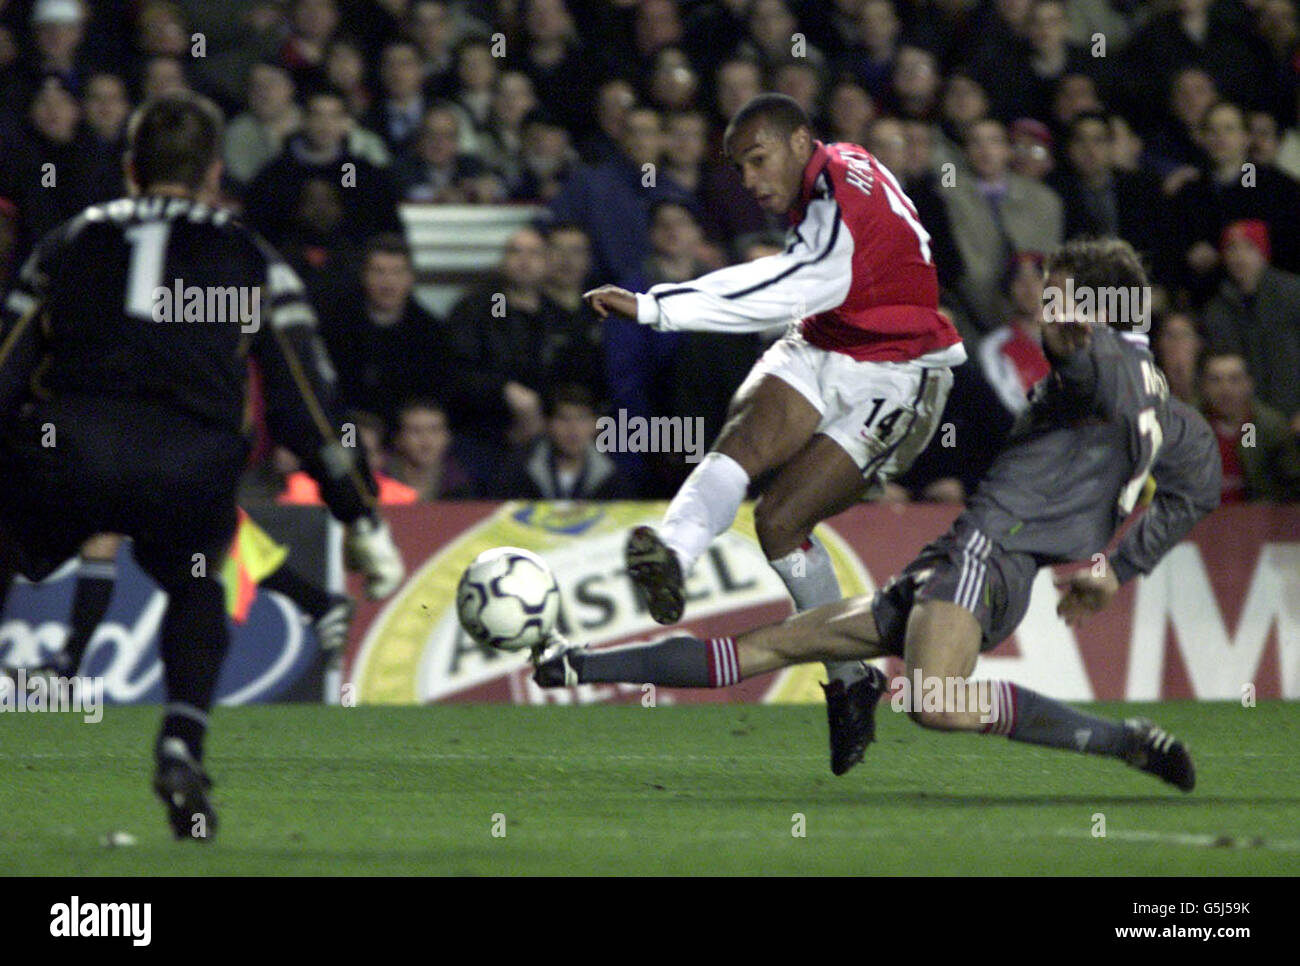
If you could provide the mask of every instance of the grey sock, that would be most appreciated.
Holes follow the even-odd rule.
[[[736,683],[740,676],[734,642],[729,638],[702,640],[687,636],[677,636],[653,644],[631,645],[590,652],[574,651],[570,659],[581,683],[649,683],[673,687],[721,687]]]
[[[1127,732],[1122,724],[1087,714],[1026,688],[1004,682],[993,682],[994,702],[994,719],[986,729],[986,733],[1007,735],[1011,740],[1105,756],[1122,757],[1127,749]]]

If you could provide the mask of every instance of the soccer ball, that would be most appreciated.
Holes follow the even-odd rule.
[[[520,650],[543,644],[555,625],[559,608],[559,590],[552,571],[538,555],[520,548],[502,547],[483,552],[467,568],[458,585],[457,606],[461,626],[476,642],[504,650]]]

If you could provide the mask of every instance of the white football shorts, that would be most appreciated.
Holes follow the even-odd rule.
[[[861,469],[868,484],[882,484],[905,472],[929,443],[937,429],[953,382],[952,370],[945,366],[925,366],[916,361],[900,362],[858,361],[843,353],[821,349],[808,343],[797,331],[778,339],[757,362],[737,394],[746,393],[762,376],[775,376],[801,393],[823,416],[817,430],[835,441]]]

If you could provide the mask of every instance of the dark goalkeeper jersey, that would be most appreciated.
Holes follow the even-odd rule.
[[[71,401],[94,413],[96,400],[129,401],[142,413],[170,413],[210,427],[215,437],[239,437],[247,431],[248,359],[255,358],[262,373],[268,426],[275,438],[294,451],[321,482],[326,500],[341,519],[350,521],[373,506],[374,484],[363,458],[339,445],[334,372],[315,330],[316,320],[299,277],[270,246],[226,212],[182,197],[146,196],[93,205],[40,240],[0,309],[0,429],[24,411],[40,410],[45,400]]]
[[[1146,346],[1146,338],[1097,326],[1088,347],[1063,360],[1052,359],[1053,371],[1035,387],[1029,408],[1018,419],[1005,446],[977,488],[964,515],[1005,550],[1031,554],[1040,566],[1087,559],[1104,548],[1137,504],[1149,476],[1155,479],[1155,494],[1149,509],[1123,537],[1111,559],[1120,582],[1149,571],[1199,520],[1219,504],[1221,466],[1214,434],[1201,416],[1168,394],[1167,384]]]

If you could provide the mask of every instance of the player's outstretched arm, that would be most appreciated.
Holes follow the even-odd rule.
[[[340,438],[335,372],[316,330],[314,313],[306,300],[302,284],[287,265],[271,260],[264,289],[269,306],[251,349],[262,370],[266,401],[267,425],[273,437],[296,454],[309,474],[318,482],[322,498],[333,515],[348,526],[345,544],[347,566],[365,574],[367,594],[375,599],[394,592],[405,577],[404,565],[387,526],[377,511],[377,486],[360,446],[344,446]]]
[[[1198,521],[1218,506],[1221,486],[1221,465],[1217,443],[1210,428],[1199,415],[1177,400],[1170,400],[1164,442],[1152,469],[1155,491],[1148,508],[1122,539],[1112,556],[1100,567],[1077,571],[1056,583],[1065,592],[1058,602],[1057,612],[1071,627],[1107,607],[1121,586],[1138,574],[1149,574],[1164,555],[1182,540]]]
[[[637,296],[636,321],[664,331],[701,331],[741,333],[772,329],[839,306],[847,296],[853,280],[854,239],[833,198],[812,201],[787,251],[716,270],[690,282],[660,284]]]
[[[1137,574],[1148,574],[1167,553],[1188,534],[1195,524],[1219,505],[1222,481],[1222,465],[1216,437],[1202,416],[1177,399],[1170,399],[1162,430],[1163,444],[1152,467],[1155,490],[1150,506],[1123,538],[1109,560],[1121,585]]]

